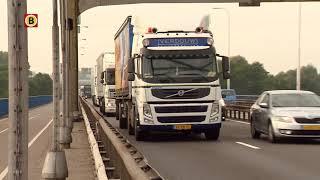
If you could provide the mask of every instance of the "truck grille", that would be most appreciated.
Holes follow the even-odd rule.
[[[180,116],[174,117],[170,116],[172,117],[159,117],[157,118],[159,122],[164,123],[184,123],[197,122],[201,122],[205,120],[206,116]]]
[[[208,106],[167,106],[163,107],[155,107],[155,112],[158,113],[181,113],[198,112],[207,112]]]
[[[162,99],[195,99],[202,98],[208,96],[210,92],[210,88],[189,88],[185,89],[152,89],[151,91],[153,96]]]
[[[295,120],[297,123],[310,124],[320,124],[320,118],[309,119],[307,118],[295,118]]]

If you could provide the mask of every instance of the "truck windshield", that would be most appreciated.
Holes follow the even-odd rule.
[[[177,58],[178,57],[172,58],[164,57],[158,58],[154,57],[150,58],[144,57],[142,58],[143,62],[142,72],[144,81],[152,83],[200,83],[211,82],[217,79],[217,75],[216,60],[214,56],[204,55],[199,56],[193,56]]]
[[[106,84],[109,85],[115,85],[115,69],[113,68],[110,68],[106,69],[106,75],[105,80],[106,78]]]

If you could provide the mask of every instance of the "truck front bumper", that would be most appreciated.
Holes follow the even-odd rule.
[[[189,129],[185,129],[181,130],[176,128],[178,126],[182,124],[168,125],[140,125],[139,128],[140,129],[144,131],[150,131],[167,132],[172,132],[189,131],[199,133],[208,131],[213,130],[220,129],[221,127],[221,123],[218,123],[214,124],[191,124],[191,128]]]

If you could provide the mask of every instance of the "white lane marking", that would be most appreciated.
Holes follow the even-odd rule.
[[[37,135],[28,143],[28,147],[29,149],[32,145],[41,135],[51,124],[53,122],[53,118]],[[1,172],[0,176],[0,180],[1,180],[7,175],[8,171],[8,166]]]
[[[0,134],[1,134],[7,131],[9,129],[7,128],[5,129],[1,131],[0,130]],[[37,117],[30,117],[29,120],[31,120]]]
[[[250,123],[248,122],[240,121],[228,119],[226,120],[229,121],[245,124],[250,125]]]
[[[8,130],[8,128],[5,129],[0,132],[0,134],[1,134]]]
[[[250,148],[255,149],[262,149],[260,148],[246,143],[240,142],[236,142],[236,143]]]

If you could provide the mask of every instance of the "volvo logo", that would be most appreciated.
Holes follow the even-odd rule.
[[[177,94],[179,95],[177,96],[182,96],[186,93],[185,92],[184,90],[179,90]]]

